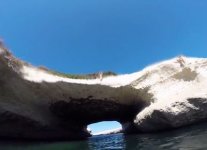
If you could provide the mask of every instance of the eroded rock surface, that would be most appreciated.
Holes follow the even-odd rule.
[[[199,98],[191,98],[184,101],[178,101],[173,103],[167,107],[160,109],[159,108],[152,110],[149,114],[142,117],[138,115],[135,121],[136,127],[137,130],[141,132],[146,132],[159,131],[169,129],[176,128],[203,121],[207,121],[207,99]]]
[[[0,44],[0,138],[9,138],[36,140],[71,140],[88,138],[90,134],[87,130],[87,125],[101,121],[118,121],[122,124],[124,133],[133,133],[157,131],[170,129],[188,125],[198,122],[206,120],[207,116],[207,59],[201,58],[193,58],[179,57],[150,66],[137,73],[100,78],[90,79],[76,79],[68,78],[54,74],[50,70],[35,67],[16,58],[4,47]]]
[[[121,122],[132,121],[138,112],[147,105],[149,105],[149,101],[145,101],[142,97],[146,91],[138,91],[130,86],[126,86],[115,88],[105,85],[101,85],[95,84],[91,85],[65,82],[66,81],[48,82],[44,81],[40,82],[33,82],[24,78],[25,74],[21,73],[21,69],[24,65],[31,66],[12,56],[6,49],[2,49],[2,53],[0,55],[0,138],[18,138],[37,140],[65,140],[82,139],[91,136],[86,129],[88,124],[89,124],[105,120],[116,120]]]

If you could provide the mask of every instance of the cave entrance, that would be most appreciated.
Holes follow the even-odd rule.
[[[103,122],[99,122],[88,125],[88,129],[91,133],[93,135],[98,135],[105,134],[113,132],[115,133],[121,130],[122,128],[121,124],[119,122],[115,121],[101,121]]]

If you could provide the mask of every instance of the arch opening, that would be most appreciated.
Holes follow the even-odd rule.
[[[94,123],[87,126],[87,130],[93,135],[97,135],[110,134],[120,133],[122,129],[122,125],[119,122],[115,121],[103,121],[95,123]]]

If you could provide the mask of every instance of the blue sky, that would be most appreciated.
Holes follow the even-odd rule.
[[[119,73],[129,73],[139,70],[149,64],[181,54],[189,56],[203,57],[207,57],[207,0],[118,0],[23,0],[19,1],[15,0],[0,0],[0,36],[15,55],[35,65],[42,65],[55,70],[68,73],[87,73],[110,70]],[[100,125],[93,128],[98,131],[104,128]],[[115,123],[111,123],[108,127],[116,127]]]

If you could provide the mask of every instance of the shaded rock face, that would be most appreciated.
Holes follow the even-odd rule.
[[[21,78],[8,80],[0,89],[0,90],[5,92],[0,94],[0,137],[5,138],[19,138],[37,140],[35,139],[52,140],[65,140],[82,139],[91,135],[85,130],[88,124],[89,124],[101,121],[105,121],[116,120],[120,122],[133,121],[133,119],[139,110],[149,104],[139,99],[129,99],[129,103],[124,103],[115,97],[111,98],[104,95],[103,98],[94,98],[89,95],[94,93],[89,92],[88,96],[79,95],[78,98],[72,94],[66,94],[58,91],[59,87],[55,85],[46,83],[42,85],[29,82],[24,82]],[[13,87],[8,86],[12,81]],[[92,86],[86,86],[86,90]],[[67,85],[71,88],[74,85]],[[75,85],[80,87],[83,85]],[[79,91],[74,90],[79,93]]]
[[[92,123],[99,122],[104,120],[111,121],[115,120],[121,122],[130,121],[134,118],[136,113],[138,112],[142,105],[142,104],[137,107],[133,105],[126,105],[111,101],[106,99],[102,100],[93,99],[87,98],[75,99],[71,98],[70,102],[60,101],[56,102],[50,106],[50,109],[53,114],[60,118],[64,120],[68,120],[68,118],[74,120],[79,123],[87,125]]]

